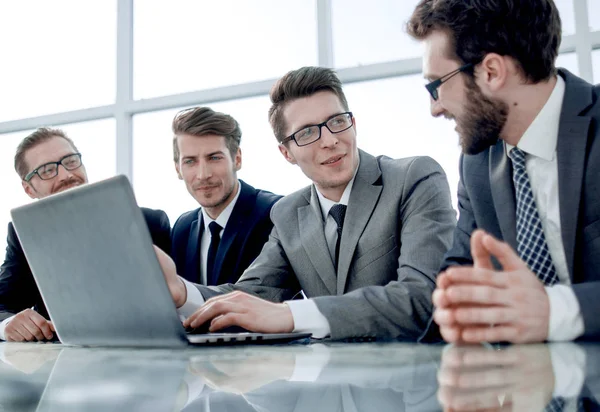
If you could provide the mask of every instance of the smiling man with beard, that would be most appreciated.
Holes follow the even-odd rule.
[[[553,0],[420,0],[408,24],[408,34],[425,44],[423,69],[431,99],[431,115],[455,119],[462,149],[458,195],[460,216],[452,247],[446,255],[433,297],[436,308],[427,338],[439,334],[449,342],[478,342],[487,341],[538,342],[547,340],[600,339],[600,196],[600,102],[600,89],[564,70],[554,68],[561,39],[561,21]]]
[[[194,327],[210,323],[211,332],[234,324],[256,332],[311,332],[315,338],[374,338],[414,340],[423,332],[432,311],[431,297],[438,268],[444,253],[450,246],[451,236],[456,221],[445,173],[435,161],[426,157],[392,159],[385,156],[375,157],[357,148],[357,120],[349,109],[339,78],[330,68],[305,67],[288,73],[275,84],[270,95],[272,103],[269,118],[281,153],[288,162],[299,167],[313,184],[279,200],[270,213],[274,228],[260,255],[235,284],[208,287],[182,282],[165,255],[160,258],[176,307],[202,305],[183,325]],[[309,299],[291,300],[302,291]]]
[[[8,231],[6,257],[0,269],[0,339],[10,341],[40,341],[54,338],[53,327],[23,251],[12,224],[9,222]],[[19,144],[15,156],[15,169],[21,179],[23,188],[32,199],[40,199],[86,183],[88,181],[85,166],[73,141],[61,129],[40,128],[28,136]],[[167,216],[163,211],[141,208],[149,229],[154,244],[167,253],[170,253],[170,224]],[[52,242],[54,239],[40,239],[39,242]]]

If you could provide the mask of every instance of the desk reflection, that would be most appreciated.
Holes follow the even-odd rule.
[[[524,345],[496,348],[489,345],[475,346],[449,346],[444,349],[438,379],[439,383],[438,398],[445,411],[595,411],[599,409],[597,398],[599,394],[600,348],[596,345],[580,345],[572,343],[556,343],[545,345]]]
[[[514,346],[499,349],[481,346],[433,346],[402,344],[329,344],[196,348],[178,350],[75,348],[54,344],[0,344],[0,411],[241,411],[272,412],[364,411],[536,411],[549,410],[566,411],[599,411],[597,399],[600,394],[600,346],[569,344]]]

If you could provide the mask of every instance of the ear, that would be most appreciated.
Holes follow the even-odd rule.
[[[174,162],[174,164],[177,174],[179,180],[183,180],[183,177],[181,173],[179,164],[178,162]]]
[[[32,199],[36,199],[38,198],[37,193],[31,184],[22,180],[22,186],[26,194]]]
[[[502,56],[496,53],[488,53],[479,66],[479,70],[476,69],[476,73],[482,90],[487,90],[490,92],[497,92],[503,88],[507,82],[511,69],[509,64],[508,57]]]
[[[234,157],[233,162],[234,160],[235,171],[239,171],[241,169],[242,165],[242,155],[241,148],[238,148],[236,155]]]
[[[354,115],[352,116],[353,128],[356,135],[357,128],[356,130],[356,117],[355,119]]]
[[[287,147],[283,144],[279,144],[279,146],[278,146],[281,153],[284,157],[289,163],[294,165],[298,163],[296,161],[295,159]]]

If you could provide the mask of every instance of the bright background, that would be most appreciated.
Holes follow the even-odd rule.
[[[233,115],[242,126],[243,168],[238,176],[256,187],[286,195],[308,184],[307,177],[281,157],[267,120],[268,92],[274,81],[287,71],[306,65],[334,66],[344,83],[348,101],[357,121],[359,147],[375,155],[398,157],[429,154],[445,168],[453,193],[458,183],[457,163],[459,152],[453,123],[429,117],[429,100],[421,73],[420,46],[405,35],[403,28],[417,0],[223,0],[22,0],[0,2],[0,130],[0,248],[4,248],[10,209],[29,201],[13,168],[14,151],[19,141],[38,126],[62,127],[80,148],[91,182],[122,172],[131,178],[140,205],[166,210],[172,222],[183,212],[198,207],[177,178],[172,163],[170,121],[179,109],[202,104]],[[600,0],[556,0],[563,22],[563,39],[558,64],[590,81],[600,82]]]

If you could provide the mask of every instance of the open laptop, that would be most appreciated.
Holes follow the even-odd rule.
[[[130,183],[125,176],[118,176],[100,182],[81,186],[11,210],[13,223],[34,277],[60,340],[63,344],[95,346],[180,346],[194,344],[274,343],[309,337],[306,333],[265,334],[259,333],[216,333],[188,335],[184,330],[152,246],[152,240],[143,215],[136,203]]]

